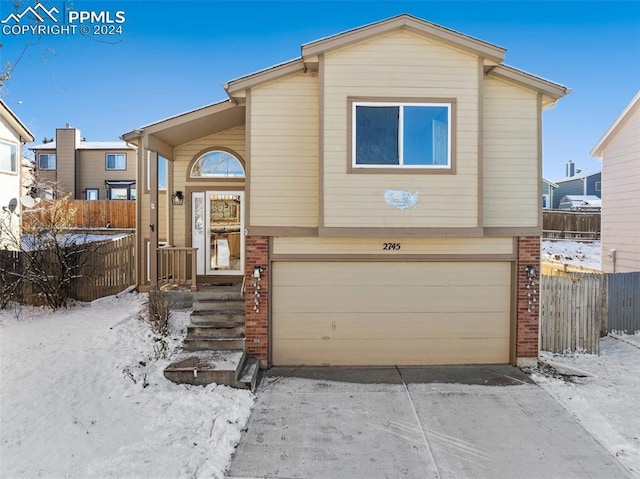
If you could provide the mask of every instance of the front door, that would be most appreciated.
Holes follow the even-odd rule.
[[[244,192],[208,191],[203,193],[193,193],[192,198],[192,239],[193,247],[198,248],[197,261],[198,274],[213,275],[225,275],[244,274],[244,243],[243,239],[244,223]]]

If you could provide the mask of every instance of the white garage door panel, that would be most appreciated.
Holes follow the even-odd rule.
[[[502,363],[509,361],[509,329],[511,286],[511,265],[506,263],[273,263],[273,303],[272,314],[273,362],[277,365],[317,364],[350,365]]]
[[[330,318],[326,313],[307,313],[303,315],[294,313],[278,313],[278,322],[274,321],[273,335],[281,339],[322,339],[328,336],[337,339],[359,338],[364,339],[380,339],[387,338],[406,339],[425,338],[429,339],[448,338],[496,338],[496,331],[503,330],[503,314],[489,313],[476,314],[471,322],[468,313],[411,313],[402,315],[402,320],[395,323],[391,313],[353,313]]]
[[[483,286],[481,290],[476,286],[432,286],[366,287],[358,287],[341,285],[323,286],[324,287],[284,286],[276,289],[274,294],[275,302],[283,305],[279,311],[286,312],[372,312],[406,313],[417,312],[474,312],[478,311],[489,312],[496,311],[496,307],[501,308],[501,300],[509,290],[509,286]],[[287,299],[278,302],[282,296]]]
[[[360,366],[462,364],[496,364],[508,362],[509,349],[508,342],[502,338],[482,340],[482,347],[478,347],[478,340],[451,339],[446,341],[438,340],[423,340],[417,339],[391,342],[387,340],[352,340],[346,341],[334,340],[316,341],[286,340],[279,345],[277,360],[274,355],[274,365],[343,365]]]

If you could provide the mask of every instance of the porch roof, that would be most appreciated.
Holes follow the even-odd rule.
[[[229,100],[225,100],[186,112],[152,123],[122,135],[122,139],[139,146],[139,139],[144,135],[152,136],[166,144],[173,147],[195,140],[199,138],[245,124],[245,107],[236,104]]]

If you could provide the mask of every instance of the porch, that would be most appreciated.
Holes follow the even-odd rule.
[[[167,291],[183,292],[190,291],[204,291],[225,286],[232,287],[237,286],[244,291],[244,275],[228,275],[206,276],[197,274],[197,259],[198,249],[191,247],[162,246],[157,249],[158,280],[157,284],[160,289]]]

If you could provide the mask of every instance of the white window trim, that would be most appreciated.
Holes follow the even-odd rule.
[[[0,140],[0,144],[7,145],[10,149],[10,157],[11,155],[11,148],[15,149],[15,170],[12,170],[10,165],[9,169],[5,169],[0,167],[0,172],[14,175],[18,173],[18,168],[21,160],[20,157],[20,150],[19,146],[15,143],[3,140]],[[11,163],[11,159],[9,156],[9,163]]]
[[[85,193],[85,200],[90,200],[88,197],[87,199],[87,195],[89,191],[94,191],[96,192],[96,196],[95,200],[99,200],[99,188],[86,188]]]
[[[453,134],[452,129],[452,104],[448,102],[437,103],[433,102],[424,103],[412,102],[353,102],[352,107],[351,144],[352,142],[351,160],[353,169],[400,169],[449,170],[452,168],[452,156],[451,143]],[[447,126],[448,130],[447,141],[447,165],[404,165],[403,138],[404,119],[403,110],[405,106],[447,107]],[[393,165],[387,164],[381,165],[356,164],[356,133],[357,111],[357,106],[400,107],[400,111],[398,127],[398,141],[399,165]]]

